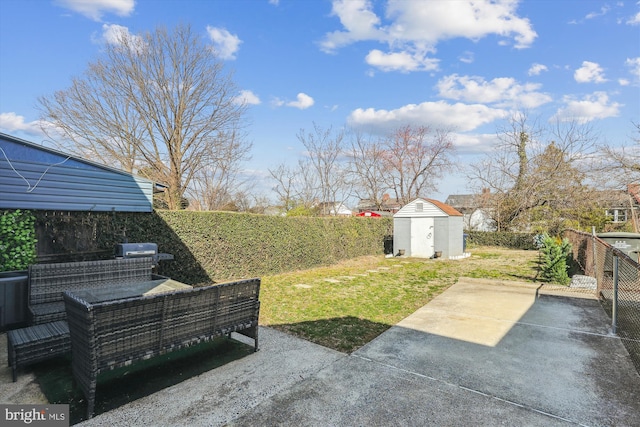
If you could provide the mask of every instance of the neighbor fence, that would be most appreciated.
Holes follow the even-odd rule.
[[[636,368],[640,373],[640,264],[621,251],[594,235],[573,230],[567,230],[564,235],[572,244],[574,262],[578,265],[584,274],[596,278],[597,282],[597,293],[604,309],[612,320],[612,331],[618,335],[631,357]]]

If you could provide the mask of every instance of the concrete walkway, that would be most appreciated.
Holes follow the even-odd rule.
[[[428,304],[351,355],[345,355],[268,328],[261,328],[261,351],[96,417],[82,424],[88,426],[152,425],[157,426],[213,426],[226,425],[249,426],[423,426],[556,426],[640,426],[640,379],[619,339],[609,334],[609,319],[596,300],[553,295],[537,286],[463,279]]]

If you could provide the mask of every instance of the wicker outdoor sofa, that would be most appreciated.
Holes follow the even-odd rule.
[[[255,278],[156,295],[107,300],[96,298],[90,291],[64,292],[65,303],[71,338],[72,370],[74,377],[87,399],[87,417],[91,418],[94,412],[97,377],[99,373],[173,351],[217,337],[237,332],[252,338],[254,342],[254,350],[258,351],[258,321],[260,304],[259,299],[260,279]]]
[[[29,288],[28,306],[30,314],[31,326],[20,329],[12,330],[7,333],[8,365],[12,367],[14,383],[17,379],[17,368],[68,353],[71,348],[71,344],[64,303],[63,292],[84,289],[107,289],[117,286],[148,282],[167,278],[152,273],[153,259],[148,257],[143,258],[119,259],[47,264],[36,264],[29,267]]]

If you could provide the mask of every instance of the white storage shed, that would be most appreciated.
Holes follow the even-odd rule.
[[[419,198],[412,201],[400,209],[394,216],[394,225],[393,246],[396,256],[403,249],[405,256],[428,258],[434,257],[437,252],[441,252],[441,257],[448,258],[460,257],[464,255],[463,240],[463,215],[452,207],[436,200]]]

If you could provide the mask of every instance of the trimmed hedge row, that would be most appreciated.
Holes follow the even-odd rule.
[[[473,244],[480,246],[499,246],[513,249],[536,250],[534,239],[535,233],[522,233],[500,232],[490,232],[472,231],[468,233],[467,242]]]
[[[366,255],[383,254],[393,232],[393,219],[353,217],[346,218],[292,217],[277,217],[242,213],[177,211],[158,210],[152,213],[111,213],[35,211],[38,262],[58,262],[108,258],[113,256],[115,245],[122,242],[156,242],[161,252],[172,253],[176,259],[160,263],[159,273],[188,283],[199,284],[291,271],[336,263],[341,260]],[[482,246],[500,246],[519,249],[535,249],[533,233],[469,232],[466,243]]]
[[[148,240],[157,241],[162,250],[173,253],[175,261],[166,264],[188,264],[194,262],[210,278],[216,281],[227,279],[273,274],[335,263],[340,260],[365,255],[383,253],[383,237],[392,232],[392,221],[381,221],[364,218],[279,217],[219,212],[192,212],[158,211],[157,217],[166,224],[165,229],[172,232],[168,236],[150,235]],[[181,242],[176,246],[176,236]]]
[[[52,252],[69,254],[66,260],[78,259],[84,254],[97,254],[112,253],[116,244],[122,242],[154,242],[158,244],[159,251],[173,254],[175,259],[160,263],[159,273],[187,283],[198,284],[278,273],[331,264],[343,259],[383,253],[385,236],[392,234],[393,223],[391,218],[359,218],[277,217],[242,213],[173,211],[158,210],[152,213],[90,213],[78,212],[58,214],[37,211],[39,238],[57,242]],[[76,236],[70,244],[82,248],[81,252],[72,247],[59,248],[63,236]]]

